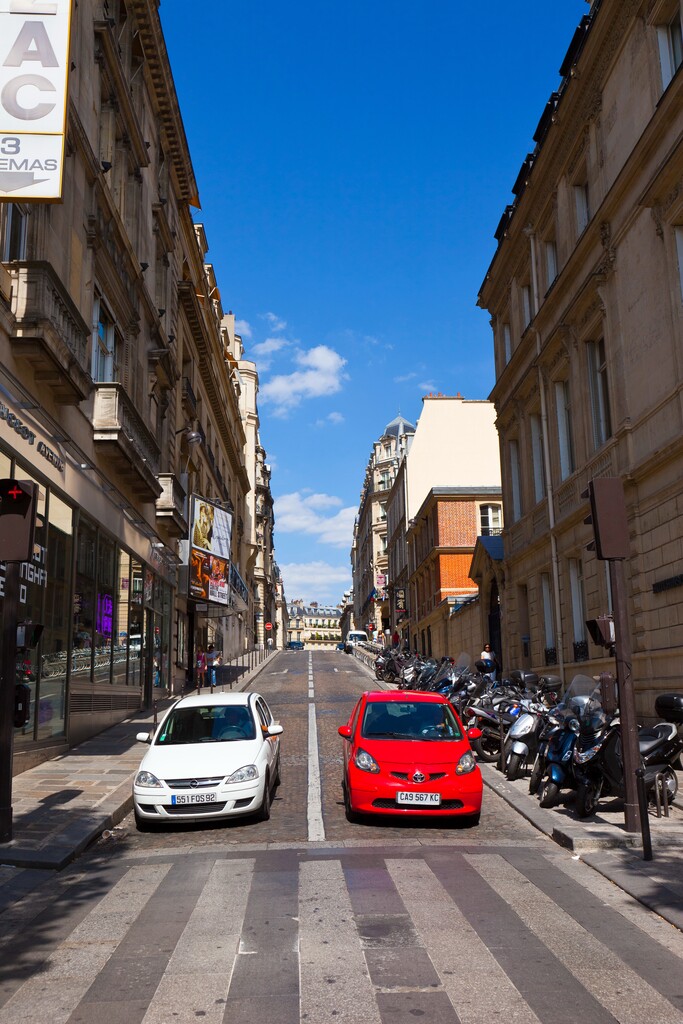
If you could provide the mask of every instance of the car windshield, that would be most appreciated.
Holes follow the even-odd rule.
[[[156,741],[156,745],[175,745],[214,742],[226,742],[244,740],[253,740],[256,736],[255,722],[247,706],[236,706],[208,705],[177,708],[173,709],[163,723]]]
[[[444,703],[420,701],[393,701],[389,702],[373,701],[366,705],[361,731],[362,736],[366,738],[389,739],[397,738],[412,740],[446,740],[450,741],[462,739],[462,732],[450,706]]]

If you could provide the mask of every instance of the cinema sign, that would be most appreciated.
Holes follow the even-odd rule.
[[[72,0],[0,0],[0,201],[61,200],[65,140],[70,30]]]

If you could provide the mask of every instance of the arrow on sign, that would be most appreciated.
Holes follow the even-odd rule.
[[[10,193],[48,180],[47,178],[38,180],[32,172],[0,172],[0,192]]]

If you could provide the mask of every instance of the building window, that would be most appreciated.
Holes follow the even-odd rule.
[[[545,648],[546,652],[555,648],[555,638],[553,608],[550,575],[546,573],[541,573],[541,591],[543,618],[544,638]]]
[[[512,504],[512,521],[517,522],[521,517],[521,492],[519,444],[518,440],[512,439],[509,444],[510,477]]]
[[[663,88],[666,89],[683,61],[683,36],[680,4],[676,3],[670,12],[669,20],[657,27],[657,31]]]
[[[595,449],[601,447],[611,435],[611,420],[609,406],[609,397],[604,339],[587,343],[588,366],[594,445]]]
[[[543,452],[541,416],[537,414],[532,414],[530,418],[531,441],[534,494],[535,502],[538,503],[543,499],[545,493],[546,487]]]
[[[512,340],[510,324],[505,322],[503,325],[503,343],[505,363],[507,365],[510,361],[512,357]]]
[[[25,207],[14,203],[0,204],[1,230],[1,241],[0,258],[2,262],[21,261],[26,260],[26,245],[28,213]]]
[[[546,289],[549,289],[555,280],[558,272],[557,255],[557,248],[554,239],[549,239],[544,243],[546,282]]]
[[[96,322],[93,340],[92,369],[93,380],[99,382],[113,382],[118,380],[118,374],[119,342],[114,323],[101,299],[97,297],[95,301]]]
[[[569,586],[571,593],[571,623],[573,631],[573,656],[574,662],[583,662],[586,643],[586,599],[584,595],[584,568],[580,558],[570,558],[568,566],[569,570]]]
[[[560,473],[561,480],[565,479],[575,471],[575,463],[573,443],[572,418],[569,383],[567,380],[557,382],[555,386],[558,430]]]
[[[581,235],[589,223],[590,216],[589,193],[587,182],[580,183],[573,186],[577,232],[577,237]]]
[[[525,284],[521,288],[522,320],[523,324],[523,332],[527,329],[533,317],[533,313],[531,292],[531,288],[529,284]]]
[[[490,536],[499,535],[502,530],[502,509],[501,505],[495,504],[480,505],[480,536]]]

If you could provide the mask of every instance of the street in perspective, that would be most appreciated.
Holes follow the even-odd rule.
[[[344,727],[364,690],[411,700],[411,694],[375,681],[363,661],[342,652],[281,652],[267,659],[240,694],[241,701],[258,692],[280,726],[280,775],[267,818],[252,815],[208,823],[170,822],[139,832],[132,811],[100,832],[88,849],[61,870],[5,864],[0,869],[3,953],[0,989],[0,1022],[190,1021],[199,1018],[224,1022],[409,1021],[420,1015],[437,1022],[489,1022],[498,1018],[542,1022],[683,1022],[683,931],[682,848],[666,837],[643,874],[642,852],[618,843],[619,828],[607,812],[593,841],[588,828],[567,849],[526,820],[521,793],[504,799],[499,782],[484,787],[481,821],[411,817],[369,816],[348,822],[342,790]],[[96,765],[107,761],[107,740],[102,736],[68,755],[73,789],[95,784]],[[31,821],[17,818],[16,845],[26,839],[25,862],[48,865],[50,850],[63,840],[58,805],[52,809],[53,835],[45,828],[30,853]],[[147,746],[134,738],[143,726],[133,720],[123,742],[133,756],[126,779],[128,790]],[[37,769],[43,802],[50,803],[50,772]],[[225,700],[230,706],[238,694],[226,686]],[[659,912],[667,907],[679,915],[667,921]],[[223,690],[203,697],[220,703]],[[52,795],[68,804],[69,793]],[[119,753],[111,738],[108,753]]]

